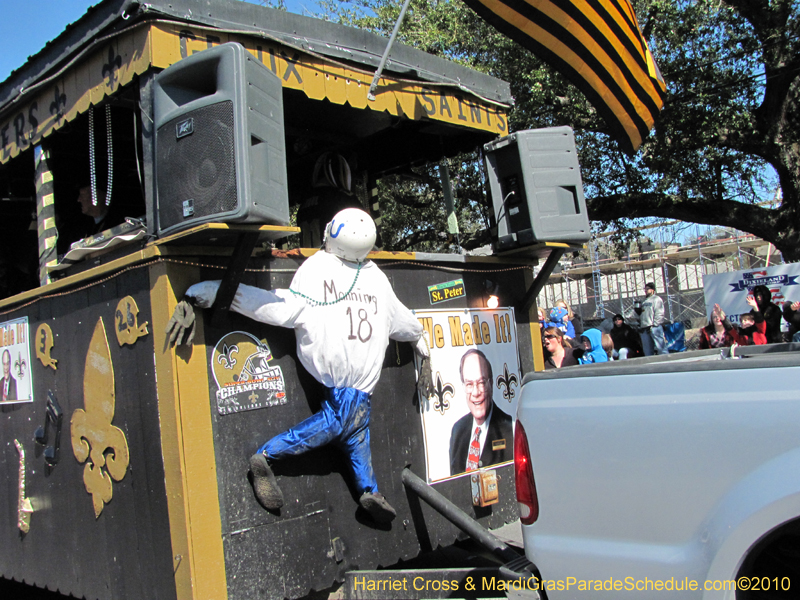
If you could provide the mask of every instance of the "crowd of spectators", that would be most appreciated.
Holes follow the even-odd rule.
[[[628,324],[623,314],[615,314],[611,323],[606,327],[607,320],[598,328],[583,329],[581,320],[563,300],[556,301],[550,310],[539,306],[538,315],[545,357],[545,369],[555,369],[567,366],[595,363],[668,353],[665,331],[666,320],[664,316],[663,303],[656,293],[656,285],[647,282],[643,299],[634,302],[634,311],[638,317],[638,323]],[[718,303],[714,305],[707,325],[699,330],[699,349],[722,348],[737,345],[757,345],[787,341],[800,342],[800,302],[785,302],[782,309],[773,303],[769,288],[760,284],[754,287],[746,300],[751,310],[738,316],[739,325],[732,324]],[[781,330],[781,319],[789,324],[788,337]]]

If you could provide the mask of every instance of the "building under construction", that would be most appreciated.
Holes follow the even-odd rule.
[[[538,307],[551,307],[558,299],[563,299],[584,322],[597,323],[618,313],[634,321],[633,301],[643,296],[645,282],[655,282],[657,292],[664,301],[666,318],[672,322],[683,322],[688,328],[706,325],[708,317],[703,290],[703,276],[707,275],[769,266],[783,263],[782,257],[772,244],[760,238],[740,231],[726,230],[710,235],[694,235],[688,244],[671,243],[658,239],[664,237],[662,229],[652,234],[656,239],[640,237],[637,250],[625,253],[623,257],[618,257],[603,238],[596,239],[578,256],[563,259],[537,298]]]

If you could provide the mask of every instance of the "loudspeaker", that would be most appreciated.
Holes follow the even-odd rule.
[[[591,235],[573,133],[569,126],[520,131],[484,145],[485,162],[497,227],[496,250],[505,250],[547,241],[582,243],[589,240]]]
[[[189,56],[161,72],[154,80],[154,116],[156,131],[155,139],[158,234],[164,235],[206,222],[259,223],[285,225],[289,222],[282,87],[280,79],[238,44],[226,43]]]

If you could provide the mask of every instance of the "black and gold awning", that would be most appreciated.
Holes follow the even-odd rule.
[[[455,84],[415,81],[387,75],[381,78],[375,101],[368,101],[367,95],[373,72],[328,57],[257,36],[227,33],[216,29],[159,20],[146,21],[107,37],[79,59],[27,87],[11,102],[0,108],[0,162],[6,162],[72,120],[150,69],[164,69],[185,57],[214,45],[231,41],[240,43],[282,79],[284,87],[302,91],[308,98],[375,111],[380,111],[414,120],[426,119],[446,124],[502,135],[507,133],[507,105],[482,98]]]
[[[666,86],[638,25],[633,9],[628,0],[463,0],[474,10],[497,29],[541,57],[567,77],[582,91],[605,120],[616,138],[626,151],[632,152],[638,149],[654,124],[656,117],[663,106]]]

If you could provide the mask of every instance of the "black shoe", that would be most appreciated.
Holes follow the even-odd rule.
[[[360,505],[369,512],[373,519],[379,523],[390,523],[396,516],[396,512],[381,493],[376,493],[364,492],[359,500]]]
[[[282,507],[284,503],[282,492],[278,486],[274,475],[267,462],[265,455],[261,453],[257,453],[250,457],[250,468],[253,478],[253,486],[256,497],[260,504],[265,508],[269,510],[276,510]]]

